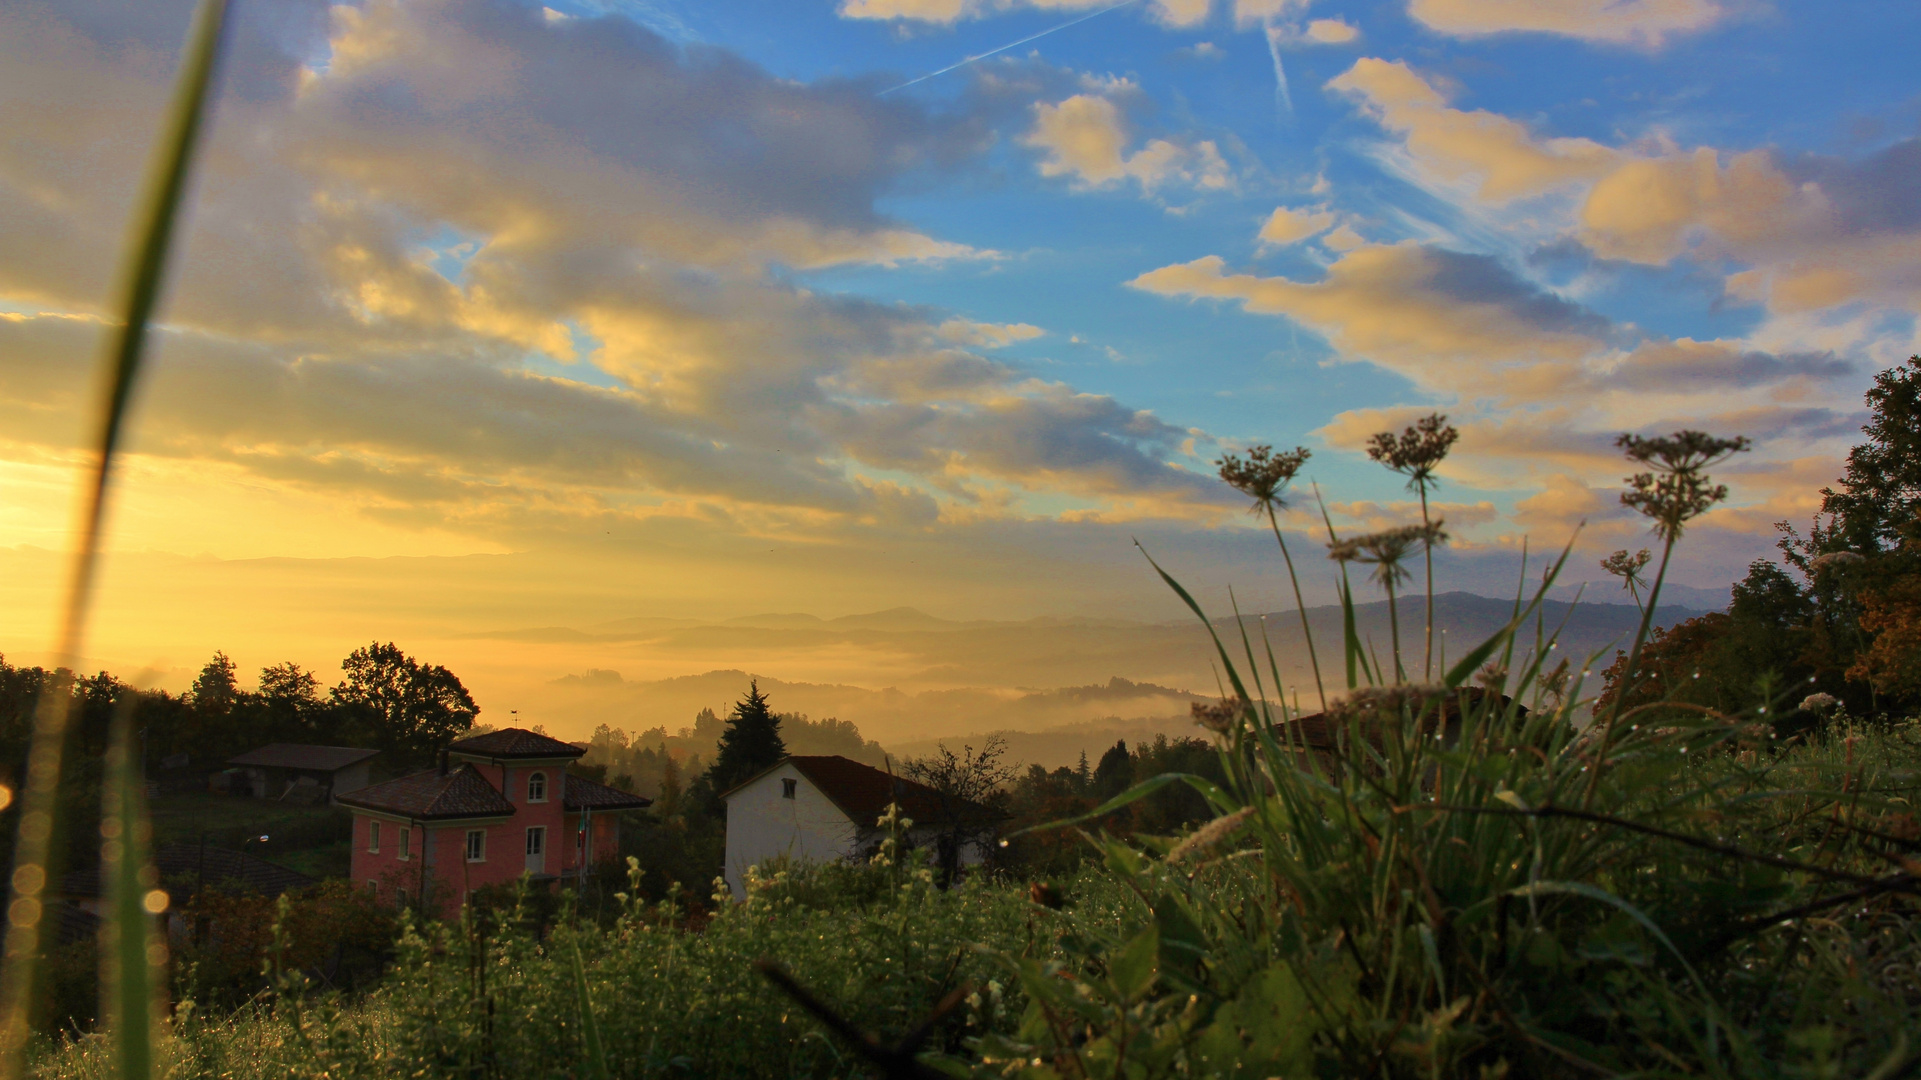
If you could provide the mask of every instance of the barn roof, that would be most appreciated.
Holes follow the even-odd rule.
[[[378,750],[361,748],[285,743],[273,743],[229,759],[227,765],[279,768],[327,772],[334,772],[373,758],[379,754]]]
[[[336,801],[343,805],[423,820],[489,817],[511,815],[515,809],[473,765],[464,764],[443,774],[437,770],[420,772],[337,796]]]

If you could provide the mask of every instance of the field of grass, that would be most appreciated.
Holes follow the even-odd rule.
[[[342,808],[327,806],[307,806],[207,792],[168,793],[151,800],[149,812],[155,844],[204,842],[213,846],[243,851],[315,877],[345,877],[350,861],[351,816]]]

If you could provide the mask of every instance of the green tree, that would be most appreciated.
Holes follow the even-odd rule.
[[[330,691],[333,702],[350,712],[353,721],[376,747],[389,754],[392,765],[418,764],[429,760],[437,749],[471,727],[480,710],[458,678],[443,666],[422,664],[390,643],[375,642],[350,654],[341,664],[346,677]]]
[[[757,680],[751,683],[748,695],[735,704],[720,738],[716,759],[707,776],[715,797],[787,757],[787,751],[780,732],[781,718],[769,709],[767,696],[758,691]]]
[[[1833,548],[1869,553],[1892,547],[1900,540],[1900,526],[1921,516],[1921,357],[1911,356],[1906,363],[1881,372],[1865,397],[1872,416],[1862,432],[1869,438],[1849,452],[1845,476],[1840,479],[1840,488],[1823,489],[1823,512],[1834,517],[1839,543]]]

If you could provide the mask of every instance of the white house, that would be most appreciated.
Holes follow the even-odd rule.
[[[819,862],[858,858],[870,854],[885,836],[876,824],[891,804],[899,804],[901,815],[915,822],[907,840],[917,846],[940,844],[940,822],[944,820],[942,795],[927,786],[840,756],[791,756],[722,794],[727,808],[724,876],[735,898],[744,900],[746,869],[784,855],[794,861]],[[976,865],[984,861],[984,845],[969,842],[960,853],[961,865]]]

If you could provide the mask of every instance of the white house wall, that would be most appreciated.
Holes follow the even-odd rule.
[[[745,898],[746,869],[783,855],[795,861],[826,862],[845,858],[855,853],[858,831],[853,823],[791,763],[785,763],[728,796],[724,877],[736,900]],[[783,780],[797,780],[795,799],[783,797]]]

